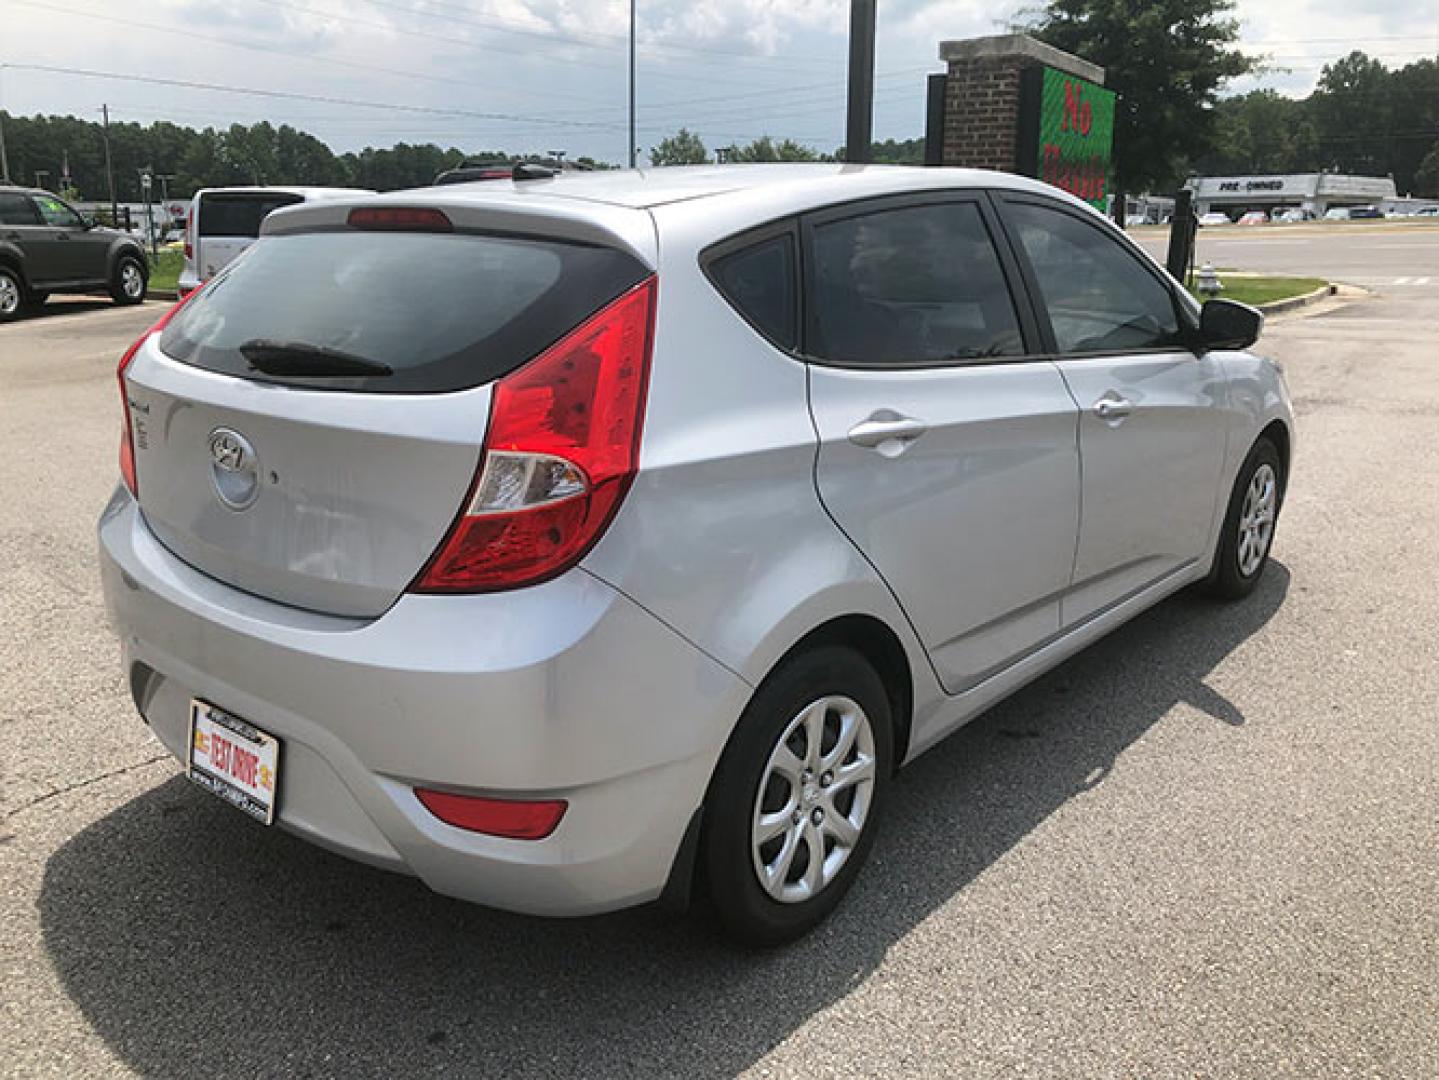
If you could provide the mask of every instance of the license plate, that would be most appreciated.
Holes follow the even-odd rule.
[[[187,774],[190,780],[267,825],[273,822],[278,779],[280,745],[278,740],[243,720],[199,699],[191,701],[191,716]]]

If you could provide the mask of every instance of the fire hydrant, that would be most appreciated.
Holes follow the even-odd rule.
[[[1202,265],[1197,278],[1197,291],[1204,296],[1210,297],[1218,295],[1224,287],[1211,263],[1207,262]]]

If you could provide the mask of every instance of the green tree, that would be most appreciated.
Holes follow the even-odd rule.
[[[820,155],[812,149],[787,138],[777,143],[769,135],[764,135],[747,145],[734,148],[728,160],[734,162],[799,162],[816,161],[820,159]]]
[[[650,151],[650,162],[652,166],[707,164],[709,159],[705,145],[699,136],[682,127],[675,135],[666,138]]]
[[[1433,146],[1417,167],[1413,187],[1414,193],[1423,197],[1439,198],[1439,140]]]
[[[1106,68],[1105,85],[1118,93],[1115,121],[1114,180],[1116,192],[1173,189],[1181,180],[1188,162],[1210,150],[1213,133],[1213,105],[1227,81],[1255,69],[1256,62],[1233,47],[1239,36],[1233,0],[1051,0],[1028,28],[1040,39]]]

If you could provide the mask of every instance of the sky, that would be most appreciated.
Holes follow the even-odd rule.
[[[515,152],[553,152],[623,162],[627,139],[629,0],[148,0],[120,5],[109,0],[0,0],[0,107],[19,115],[64,114],[96,118],[107,102],[113,119],[219,127],[265,119],[310,131],[339,152],[406,141]],[[699,133],[710,148],[743,143],[766,133],[830,152],[843,142],[848,4],[845,0],[638,0],[637,144],[642,154],[681,125]],[[1234,92],[1266,86],[1297,97],[1310,92],[1324,64],[1357,47],[1395,67],[1439,52],[1439,0],[1238,0],[1244,51],[1268,57],[1269,72],[1234,82]],[[923,132],[925,73],[941,71],[939,41],[1005,32],[1025,0],[879,0],[874,131],[877,139],[916,137]]]

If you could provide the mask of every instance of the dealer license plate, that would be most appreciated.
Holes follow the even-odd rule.
[[[280,741],[245,721],[199,699],[192,699],[187,775],[192,781],[267,825],[273,823],[278,780]]]

